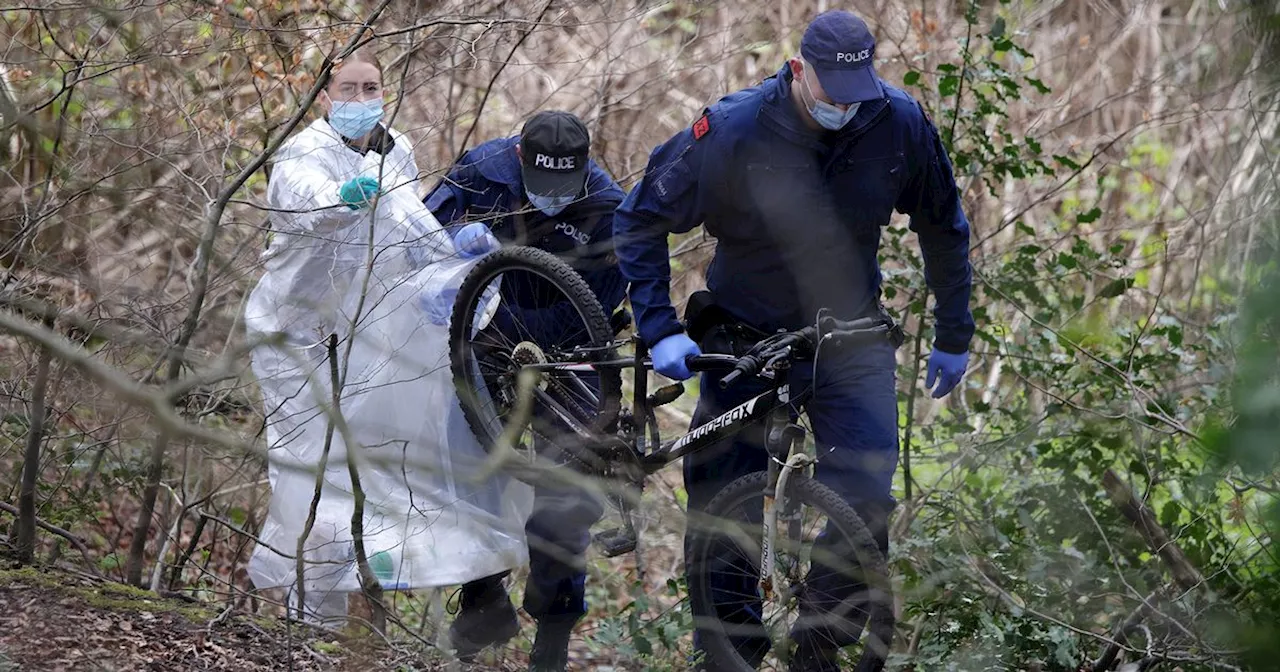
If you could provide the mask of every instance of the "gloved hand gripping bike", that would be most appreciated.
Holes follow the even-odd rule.
[[[769,467],[742,477],[724,487],[690,526],[698,525],[688,552],[690,596],[696,614],[714,614],[713,622],[702,624],[710,670],[785,669],[799,632],[811,637],[839,632],[844,644],[866,625],[857,662],[840,669],[877,670],[883,668],[894,627],[886,563],[866,525],[844,499],[811,477],[816,458],[807,450],[806,431],[792,419],[813,391],[789,389],[787,371],[796,362],[812,359],[828,346],[847,347],[892,337],[897,327],[877,317],[848,322],[827,317],[804,329],[769,335],[743,356],[708,354],[689,358],[690,371],[724,373],[718,384],[726,388],[751,377],[764,381],[764,391],[678,438],[662,442],[653,410],[680,397],[684,385],[674,383],[649,392],[647,349],[637,339],[633,357],[619,357],[617,331],[582,278],[558,258],[534,248],[508,247],[483,258],[462,283],[450,322],[451,366],[464,415],[483,446],[509,445],[529,461],[545,462],[619,486],[611,497],[623,525],[595,536],[595,542],[610,557],[635,550],[638,536],[631,515],[646,477],[685,456],[704,450],[762,422]],[[809,591],[809,579],[820,572],[827,582],[838,572],[858,587],[858,602],[814,607],[822,598]],[[722,588],[726,570],[748,573],[750,588],[734,599]],[[623,408],[621,372],[634,370],[631,408]],[[769,642],[757,655],[740,651],[743,637]],[[516,475],[534,483],[548,472],[536,469]],[[826,521],[806,531],[810,514]]]

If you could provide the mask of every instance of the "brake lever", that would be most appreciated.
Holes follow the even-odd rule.
[[[761,367],[760,376],[769,379],[773,379],[776,373],[790,369],[790,357],[794,346],[788,345],[770,357]]]

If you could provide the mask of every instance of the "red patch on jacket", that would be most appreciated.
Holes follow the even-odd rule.
[[[707,134],[710,130],[710,125],[708,116],[705,114],[695,121],[692,127],[693,136],[695,140],[699,140]]]

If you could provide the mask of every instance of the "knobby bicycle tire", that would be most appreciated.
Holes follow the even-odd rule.
[[[472,322],[484,289],[498,275],[515,270],[533,274],[553,284],[572,304],[586,328],[591,352],[580,359],[585,362],[605,360],[613,356],[612,340],[613,334],[603,310],[593,292],[580,275],[564,262],[548,252],[533,247],[514,246],[503,248],[484,257],[469,271],[461,284],[454,304],[449,328],[451,372],[464,416],[472,432],[488,451],[492,449],[494,437],[489,436],[490,420],[475,402],[479,397],[473,370],[469,363]],[[592,430],[601,431],[611,426],[618,414],[620,406],[621,373],[617,368],[596,371],[599,377],[600,397]]]
[[[880,672],[885,666],[895,627],[891,592],[886,563],[869,529],[851,506],[832,489],[808,477],[793,473],[788,482],[789,497],[793,497],[825,514],[854,545],[872,597],[868,606],[869,613],[863,636],[864,648],[854,672]],[[725,630],[714,616],[717,612],[712,600],[709,582],[701,573],[705,571],[710,544],[715,543],[714,535],[696,534],[690,549],[690,572],[699,576],[690,576],[690,599],[694,614],[710,620],[703,629],[702,647],[707,658],[703,669],[719,672],[754,672],[755,668],[738,653]],[[745,501],[760,497],[768,484],[768,473],[761,471],[740,477],[718,492],[703,514],[710,520],[722,519]]]

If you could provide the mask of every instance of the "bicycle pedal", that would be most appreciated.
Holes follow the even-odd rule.
[[[594,540],[606,557],[616,557],[634,551],[637,546],[637,537],[634,531],[619,527],[602,531],[594,535]]]
[[[682,383],[675,383],[660,388],[648,396],[647,402],[651,408],[664,405],[673,402],[683,394],[685,389]]]

